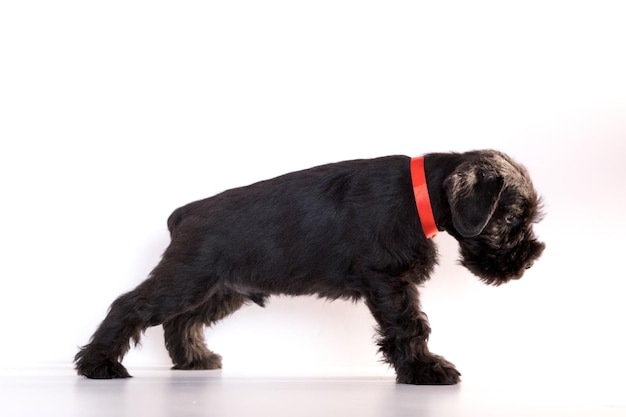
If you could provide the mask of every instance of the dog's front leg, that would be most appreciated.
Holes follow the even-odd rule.
[[[442,357],[431,353],[428,349],[427,342],[430,332],[430,328],[425,314],[419,308],[419,294],[414,284],[391,277],[377,278],[366,296],[366,302],[374,317],[380,326],[378,330],[380,337],[378,343],[386,361],[396,369],[397,383],[429,385],[454,384],[460,381],[460,374],[453,365]]]

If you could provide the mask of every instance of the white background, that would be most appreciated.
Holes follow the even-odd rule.
[[[226,189],[319,164],[356,158],[494,147],[509,153],[528,167],[544,199],[547,215],[536,231],[548,246],[543,257],[521,281],[497,288],[486,287],[456,263],[456,243],[446,234],[437,237],[443,262],[423,291],[422,304],[432,323],[431,349],[453,361],[467,379],[579,382],[620,382],[626,367],[624,275],[626,116],[626,9],[620,1],[428,2],[424,1],[318,1],[136,2],[3,1],[0,5],[0,280],[0,326],[2,330],[0,367],[70,364],[78,346],[86,343],[115,297],[133,288],[147,276],[169,241],[165,221],[175,207]],[[364,305],[302,298],[273,298],[267,308],[248,306],[206,333],[211,348],[223,355],[226,369],[285,371],[329,367],[378,367],[372,320]],[[169,364],[160,327],[147,331],[142,350],[131,350],[124,363],[130,366]]]

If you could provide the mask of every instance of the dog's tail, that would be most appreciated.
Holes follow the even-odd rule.
[[[169,217],[167,221],[167,226],[171,236],[172,235],[177,226],[180,224],[188,210],[188,206],[184,206],[175,210]]]

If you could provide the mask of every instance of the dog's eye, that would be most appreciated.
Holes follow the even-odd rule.
[[[505,222],[510,225],[518,225],[520,222],[520,218],[512,215],[509,215],[504,217]]]

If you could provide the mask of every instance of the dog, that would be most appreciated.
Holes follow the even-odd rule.
[[[340,162],[300,171],[232,190],[177,208],[167,221],[172,241],[148,278],[135,289],[117,298],[87,345],[81,348],[74,358],[77,373],[88,378],[102,379],[131,377],[121,361],[133,340],[136,346],[144,329],[163,324],[165,344],[175,369],[198,370],[221,368],[221,357],[205,346],[204,329],[251,302],[264,306],[269,295],[315,295],[329,299],[364,300],[378,324],[378,346],[385,361],[395,368],[398,384],[456,384],[461,376],[452,363],[429,351],[427,341],[431,330],[425,314],[420,310],[418,286],[428,280],[439,258],[432,237],[443,230],[459,241],[461,264],[487,284],[498,285],[521,277],[540,256],[546,245],[536,239],[532,226],[541,219],[541,204],[526,169],[502,152],[490,150],[461,153],[432,153],[416,158],[397,156]]]

